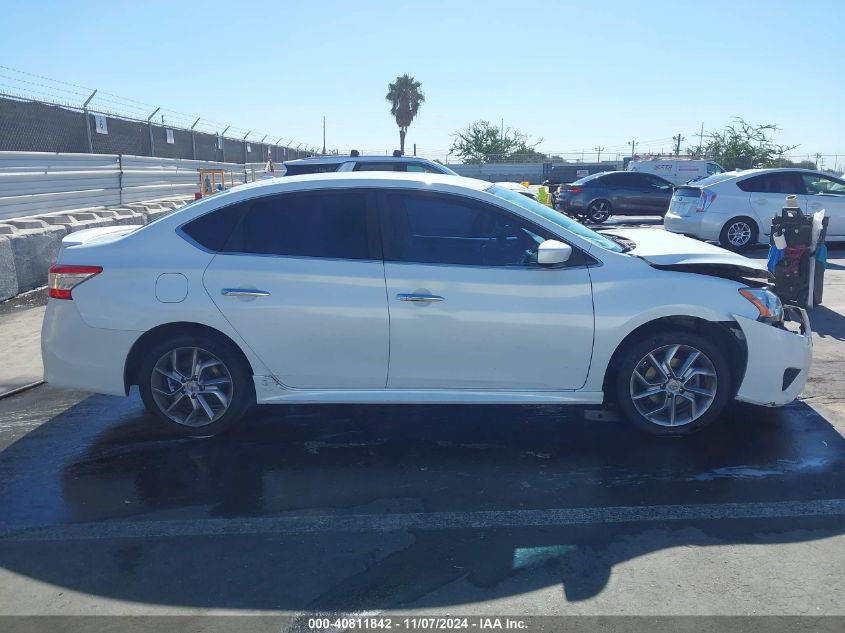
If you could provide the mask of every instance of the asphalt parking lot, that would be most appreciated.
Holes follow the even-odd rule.
[[[599,418],[595,411],[547,406],[292,406],[261,409],[236,433],[202,441],[172,438],[152,426],[136,393],[126,399],[63,391],[43,386],[0,400],[0,615],[119,615],[246,613],[379,613],[567,615],[845,615],[845,397],[845,315],[845,248],[832,249],[824,305],[813,312],[816,363],[804,398],[780,410],[734,405],[719,424],[687,440],[658,440],[638,434],[620,420]]]

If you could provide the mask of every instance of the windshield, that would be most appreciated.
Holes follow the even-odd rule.
[[[564,215],[544,205],[513,190],[494,184],[485,191],[514,203],[526,210],[534,213],[581,237],[606,250],[617,252],[621,252],[625,250],[622,246]]]

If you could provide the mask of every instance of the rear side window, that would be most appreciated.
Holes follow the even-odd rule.
[[[298,175],[318,173],[328,173],[337,171],[340,166],[340,163],[332,163],[330,164],[285,164],[286,171],[285,175],[289,176]]]
[[[232,253],[243,253],[266,255],[352,259],[371,259],[366,192],[357,191],[339,191],[335,192],[313,192],[270,196],[253,201],[222,251]]]
[[[757,193],[790,194],[804,194],[805,190],[803,182],[797,174],[790,172],[776,172],[774,173],[764,174],[743,180],[736,184],[742,191]]]
[[[398,162],[388,162],[358,162],[354,168],[354,171],[405,171],[405,167],[404,163]]]
[[[613,187],[623,187],[638,186],[644,182],[642,180],[643,174],[636,172],[622,172],[618,173],[614,173],[603,176],[599,179],[602,184]]]
[[[218,252],[223,250],[230,236],[240,221],[248,205],[247,203],[239,203],[202,215],[183,226],[181,230],[189,237],[205,249]]]

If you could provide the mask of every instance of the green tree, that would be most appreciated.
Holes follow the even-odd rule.
[[[421,82],[406,74],[397,77],[395,82],[389,84],[386,98],[391,104],[391,112],[399,128],[400,140],[400,150],[404,155],[405,141],[408,128],[418,113],[420,106],[425,100],[424,94],[421,90]]]
[[[539,162],[545,159],[545,155],[535,151],[536,146],[540,144],[543,139],[530,143],[527,135],[508,127],[502,128],[484,120],[480,120],[471,123],[463,130],[453,133],[453,142],[449,153],[456,155],[465,163],[483,163],[512,161]]]
[[[727,170],[774,166],[783,154],[797,147],[781,145],[773,141],[772,133],[780,130],[775,124],[758,125],[749,123],[741,118],[736,118],[721,131],[708,133],[705,138],[704,153],[712,158]]]

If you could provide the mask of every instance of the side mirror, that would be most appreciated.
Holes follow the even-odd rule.
[[[538,246],[538,264],[542,266],[552,266],[564,264],[569,260],[572,254],[572,247],[562,242],[555,240],[546,240]]]

